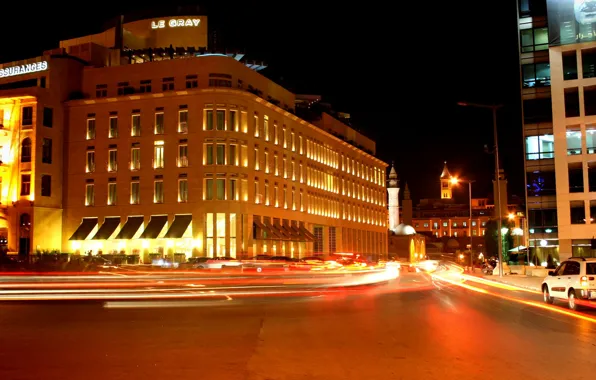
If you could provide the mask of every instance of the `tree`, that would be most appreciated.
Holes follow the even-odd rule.
[[[487,257],[498,257],[498,233],[497,228],[498,224],[496,220],[491,220],[486,223],[485,242]],[[501,225],[502,228],[507,228],[507,232],[502,234],[503,244],[502,243],[503,255],[503,262],[508,262],[509,256],[508,254],[509,250],[513,248],[513,238],[511,234],[512,227],[514,229],[514,224],[507,220],[502,220]]]

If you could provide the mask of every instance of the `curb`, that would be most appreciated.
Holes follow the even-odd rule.
[[[506,281],[502,280],[497,280],[489,278],[482,276],[482,278],[488,281],[491,281],[505,284],[522,288],[538,292],[542,292],[541,291],[540,287],[535,287],[524,285],[522,285]]]

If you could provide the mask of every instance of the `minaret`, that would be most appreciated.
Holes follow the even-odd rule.
[[[452,188],[451,175],[449,171],[447,166],[447,162],[445,160],[444,164],[444,168],[442,172],[440,177],[441,185],[441,199],[452,199]]]
[[[403,223],[407,225],[412,225],[413,213],[412,201],[411,198],[409,189],[407,183],[405,183],[404,196],[402,207],[402,215]]]
[[[387,187],[388,195],[389,224],[389,229],[394,232],[399,224],[399,182],[397,174],[393,165],[392,166],[389,175],[388,183]]]

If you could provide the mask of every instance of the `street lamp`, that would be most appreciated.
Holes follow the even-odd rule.
[[[470,248],[470,257],[471,271],[474,272],[473,261],[473,257],[472,250],[473,246],[472,227],[472,183],[476,181],[472,180],[465,180],[459,179],[453,176],[450,180],[452,184],[456,185],[460,182],[468,184],[469,190],[469,226]]]
[[[503,277],[503,267],[502,260],[503,262],[502,247],[501,220],[502,216],[501,203],[500,180],[500,169],[498,144],[497,121],[497,110],[503,107],[503,105],[489,105],[464,102],[457,102],[459,106],[489,109],[492,111],[494,142],[495,168],[495,177],[497,188],[497,197],[498,201],[494,201],[497,206],[496,214],[498,215],[497,219],[498,247],[499,269],[499,277]]]

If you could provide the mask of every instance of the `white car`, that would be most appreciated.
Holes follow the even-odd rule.
[[[578,308],[577,300],[596,300],[596,258],[572,258],[563,262],[553,271],[549,272],[549,276],[545,278],[542,284],[542,290],[545,302],[551,304],[557,299],[567,300],[570,309],[575,310]]]

